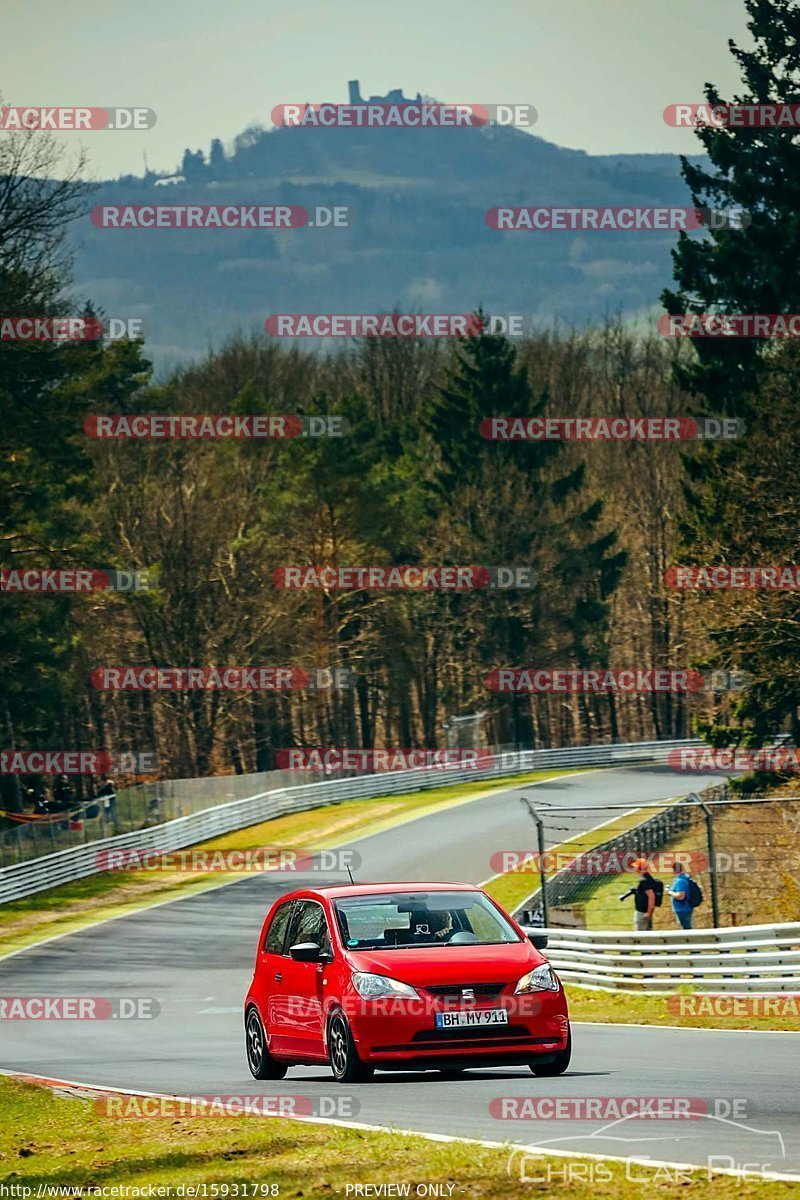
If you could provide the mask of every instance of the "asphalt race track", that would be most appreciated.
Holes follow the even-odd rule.
[[[125,1021],[0,1021],[0,1065],[4,1069],[75,1081],[178,1095],[300,1095],[325,1108],[321,1114],[365,1123],[572,1151],[705,1165],[709,1155],[730,1157],[732,1167],[756,1164],[761,1169],[800,1176],[800,1124],[797,1035],[577,1025],[571,1070],[561,1078],[538,1079],[525,1069],[477,1070],[447,1081],[436,1074],[377,1074],[370,1084],[336,1087],[327,1069],[297,1068],[275,1084],[251,1079],[245,1060],[241,1005],[251,974],[258,931],[266,908],[277,894],[318,877],[264,874],[75,933],[0,961],[1,995],[153,996],[162,1007],[158,1019]],[[358,880],[456,880],[479,882],[493,874],[488,858],[496,850],[532,846],[532,826],[515,790],[467,803],[353,843],[362,859]],[[490,1100],[501,1097],[689,1097],[708,1100],[709,1116],[690,1121],[625,1120],[612,1126],[581,1120],[498,1120],[490,1114]],[[541,805],[592,804],[583,824],[587,828],[609,818],[603,805],[652,801],[715,782],[710,776],[679,777],[663,768],[649,767],[578,775],[538,786],[533,794]],[[739,1100],[738,1114],[726,1105]]]

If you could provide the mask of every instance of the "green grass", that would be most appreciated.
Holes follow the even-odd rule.
[[[235,872],[217,872],[195,875],[179,872],[141,870],[99,873],[0,906],[0,954],[17,950],[50,936],[73,931],[116,916],[133,912],[154,904],[199,892],[239,877]],[[484,781],[446,786],[421,792],[351,801],[277,818],[198,844],[196,849],[219,850],[250,850],[266,846],[292,847],[303,850],[330,848],[405,823],[409,820],[522,784],[531,784],[565,774],[562,770],[532,772],[508,777],[491,784]]]
[[[702,1001],[702,993],[693,992],[690,987],[683,988],[673,997],[625,991],[609,992],[580,987],[565,983],[571,1020],[602,1023],[637,1024],[732,1030],[762,1030],[800,1032],[800,1002],[796,1002],[797,1015],[727,1015],[675,1011],[669,1006],[687,1007],[687,1002]]]
[[[509,1200],[512,1196],[549,1194],[583,1200],[649,1200],[654,1191],[661,1200],[690,1196],[697,1200],[751,1200],[768,1194],[771,1200],[787,1200],[796,1194],[796,1184],[752,1181],[741,1183],[733,1177],[716,1176],[709,1181],[702,1172],[675,1172],[675,1180],[666,1180],[663,1168],[656,1172],[637,1166],[636,1174],[644,1183],[628,1181],[624,1164],[609,1161],[591,1166],[587,1159],[566,1161],[552,1156],[537,1160],[536,1172],[541,1178],[552,1172],[553,1186],[523,1182],[508,1170],[510,1150],[426,1140],[417,1136],[300,1123],[271,1117],[118,1119],[98,1114],[92,1100],[58,1098],[45,1088],[5,1079],[0,1080],[0,1106],[5,1118],[0,1127],[0,1184],[30,1188],[34,1198],[39,1188],[80,1186],[142,1188],[205,1184],[228,1185],[230,1198],[235,1184],[276,1186],[279,1197],[345,1197],[355,1184],[410,1184],[413,1197],[417,1183],[452,1183],[455,1200]],[[225,1196],[223,1189],[209,1189],[207,1195]],[[574,1177],[564,1181],[565,1170]]]

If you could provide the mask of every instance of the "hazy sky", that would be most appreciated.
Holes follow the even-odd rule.
[[[69,143],[82,136],[97,178],[141,171],[145,150],[151,169],[175,169],[185,147],[207,149],[214,135],[227,143],[251,122],[268,126],[274,104],[302,100],[345,101],[347,79],[360,78],[364,96],[402,86],[407,95],[420,91],[454,103],[528,102],[540,112],[536,133],[555,143],[596,153],[700,150],[692,132],[665,127],[661,113],[668,103],[702,100],[702,83],[713,80],[729,96],[739,81],[726,39],[747,43],[743,0],[383,0],[305,0],[301,3],[247,0],[0,0],[0,90],[7,103],[23,105],[136,105],[155,109],[158,123],[151,131],[59,135]]]

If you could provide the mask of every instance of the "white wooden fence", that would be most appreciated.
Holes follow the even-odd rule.
[[[619,932],[553,929],[536,930],[548,935],[547,956],[563,981],[613,990],[676,991],[686,986],[701,992],[800,992],[800,922],[715,929],[659,932]]]

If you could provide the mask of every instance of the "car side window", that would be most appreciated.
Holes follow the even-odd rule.
[[[265,941],[264,949],[266,953],[282,954],[283,952],[286,934],[294,903],[290,901],[281,906],[277,911],[272,920]]]
[[[325,913],[321,905],[314,901],[299,901],[289,940],[289,945],[312,942],[318,944],[322,950],[330,951],[331,945]]]

